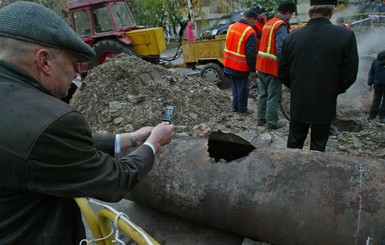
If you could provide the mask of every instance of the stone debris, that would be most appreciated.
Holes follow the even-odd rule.
[[[244,117],[231,111],[231,88],[226,91],[208,83],[200,77],[187,76],[147,62],[137,57],[123,54],[93,69],[83,81],[81,87],[76,91],[70,104],[78,109],[87,119],[94,133],[113,133],[130,132],[144,126],[153,126],[160,122],[166,106],[171,105],[175,107],[173,122],[176,126],[178,133],[201,137],[208,136],[212,130],[235,133],[256,145],[270,145],[276,147],[285,148],[289,124],[286,120],[286,126],[278,130],[269,131],[264,127],[257,127],[256,113]],[[361,92],[350,95],[348,90],[347,95],[343,95],[338,107],[338,115],[333,124],[333,128],[326,151],[332,153],[369,157],[384,158],[385,137],[384,126],[377,118],[371,121],[366,120],[371,101],[371,94],[367,92]],[[355,85],[362,91],[365,86],[365,75],[361,75]],[[256,97],[250,97],[249,102],[250,108],[256,110]],[[305,143],[305,149],[308,149],[309,139]],[[281,114],[281,119],[285,120]]]

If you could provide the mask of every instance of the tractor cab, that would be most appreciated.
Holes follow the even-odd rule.
[[[137,55],[150,62],[159,63],[159,55],[166,49],[166,45],[164,37],[163,28],[159,27],[151,28],[146,28],[143,26],[138,26],[125,0],[70,0],[66,3],[69,10],[68,14],[73,30],[80,36],[82,40],[93,48],[96,54],[95,58],[91,62],[79,64],[78,70],[82,77],[86,75],[90,69],[104,63],[107,58],[114,58],[120,53],[126,53],[130,55]]]
[[[125,32],[139,28],[136,23],[125,1],[109,0],[92,0],[88,1],[80,0],[71,0],[66,3],[69,9],[71,25],[76,33],[87,43],[92,47],[95,38],[113,35],[117,36],[121,35]]]

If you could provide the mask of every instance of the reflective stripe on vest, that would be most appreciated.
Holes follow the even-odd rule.
[[[225,52],[231,53],[232,54],[236,56],[245,57],[247,56],[245,54],[241,54],[241,45],[245,36],[247,33],[252,27],[251,28],[250,26],[246,28],[243,32],[238,42],[237,51],[235,52],[230,50],[225,47]]]
[[[289,28],[285,22],[279,18],[275,17],[267,23],[266,23],[263,29],[261,41],[258,53],[256,65],[256,70],[261,72],[275,76],[278,76],[278,58],[276,54],[276,33],[280,26],[285,25],[288,31]]]
[[[240,35],[234,33],[235,31],[239,31],[240,28],[238,26],[234,31],[234,24],[229,27],[228,32],[226,36],[226,40],[228,40],[229,35],[234,35],[236,41],[232,44],[226,43],[224,51],[223,62],[224,66],[228,67],[235,70],[242,71],[249,71],[249,67],[247,62],[245,46],[246,39],[255,31],[251,26],[247,26]]]
[[[276,22],[275,22],[270,31],[269,39],[268,42],[268,46],[266,52],[259,51],[258,54],[258,55],[263,56],[263,57],[272,59],[276,61],[277,61],[278,58],[277,57],[275,54],[276,53],[271,53],[272,46],[273,42],[275,45],[275,40],[272,39],[273,34],[273,30],[274,30],[277,24],[280,24],[285,22],[281,20]]]

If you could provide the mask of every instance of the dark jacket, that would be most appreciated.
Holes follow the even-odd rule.
[[[321,17],[319,18],[312,18],[305,27],[292,31],[285,40],[282,47],[282,53],[279,62],[279,78],[281,82],[291,89],[291,95],[290,112],[291,118],[297,121],[312,124],[322,124],[331,122],[336,117],[336,112],[337,98],[338,94],[343,93],[355,82],[358,70],[358,56],[356,40],[354,32],[348,29],[334,25],[326,18]]]
[[[85,235],[80,212],[73,197],[92,197],[105,201],[119,201],[152,168],[154,157],[151,147],[141,146],[131,154],[117,160],[107,154],[97,150],[93,145],[93,141],[90,129],[85,119],[81,114],[65,103],[53,97],[35,80],[22,70],[4,61],[0,61],[0,124],[0,244],[78,244]],[[113,146],[115,137],[110,137],[109,145]]]
[[[244,77],[248,77],[250,73],[255,71],[256,58],[257,54],[257,40],[256,35],[250,35],[245,44],[247,61],[250,71],[251,72],[243,72],[232,69],[228,67],[224,67],[224,72],[229,75],[231,76]],[[256,30],[255,26],[253,26],[245,19],[241,19],[239,22],[245,23],[249,25],[256,31]]]
[[[376,59],[372,62],[368,75],[368,84],[369,86],[374,85],[374,89],[377,90],[385,91],[385,62],[381,62],[377,59]]]

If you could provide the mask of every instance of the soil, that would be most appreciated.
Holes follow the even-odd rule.
[[[288,131],[288,121],[280,114],[281,119],[287,124],[284,128],[270,131],[263,127],[257,127],[255,114],[244,116],[231,111],[231,91],[208,83],[198,76],[190,77],[154,64],[149,63],[137,57],[123,54],[91,70],[88,76],[83,80],[82,85],[75,93],[70,103],[86,117],[94,133],[118,133],[134,131],[144,126],[157,125],[161,120],[166,106],[172,105],[175,109],[173,121],[177,128],[177,133],[201,137],[208,136],[211,131],[220,131],[233,133],[242,137],[255,145],[262,144],[285,148]],[[378,118],[371,121],[366,120],[372,96],[366,89],[366,74],[361,74],[351,89],[339,98],[338,117],[333,123],[333,129],[325,152],[347,155],[370,157],[385,158],[385,140],[384,125],[379,122]],[[249,108],[256,110],[256,96],[249,96]],[[305,149],[308,149],[309,139],[305,143]]]
[[[235,134],[247,140],[255,146],[262,145],[269,145],[273,147],[286,148],[289,121],[280,114],[280,119],[287,125],[279,130],[268,130],[264,127],[257,127],[256,113],[246,116],[231,111],[231,89],[230,82],[226,85],[218,86],[210,84],[198,76],[187,76],[175,71],[167,69],[162,66],[149,63],[137,57],[123,54],[93,69],[83,81],[81,86],[74,95],[70,104],[79,110],[87,119],[91,128],[94,133],[118,133],[134,131],[141,127],[155,125],[161,121],[165,108],[170,105],[174,106],[175,110],[172,123],[176,125],[177,134],[188,135],[195,137],[206,137],[213,131],[221,131]],[[367,91],[366,81],[368,66],[368,62],[362,62],[366,58],[360,58],[360,72],[354,85],[344,94],[339,96],[337,117],[333,123],[332,132],[326,150],[326,154],[336,154],[385,159],[385,124],[380,123],[378,118],[370,121],[366,120],[373,95]],[[257,97],[250,93],[249,107],[256,112]],[[285,106],[289,111],[288,100],[288,93],[284,93]],[[309,138],[305,143],[305,150],[309,148]],[[366,57],[370,62],[374,56]],[[252,243],[256,244],[268,244],[266,243]]]
[[[207,135],[210,130],[228,130],[236,133],[254,128],[256,124],[255,118],[251,116],[246,117],[230,111],[231,107],[231,98],[227,91],[220,89],[216,86],[208,83],[200,77],[190,77],[167,69],[162,66],[149,63],[137,57],[121,54],[115,59],[93,69],[86,78],[71,100],[71,104],[81,112],[88,120],[92,130],[96,133],[108,132],[113,133],[132,131],[144,126],[155,125],[161,122],[165,108],[170,105],[175,107],[173,122],[177,127],[178,133],[184,133],[195,136]]]

